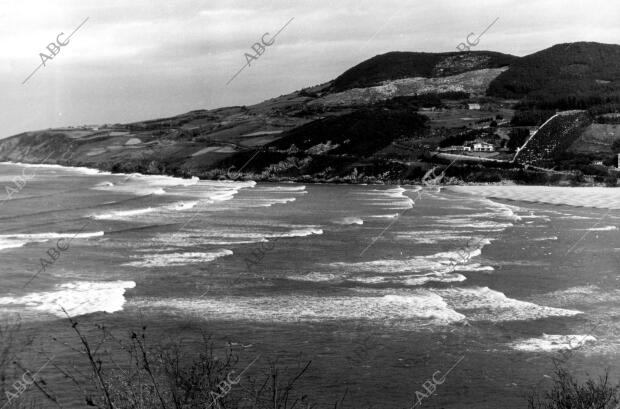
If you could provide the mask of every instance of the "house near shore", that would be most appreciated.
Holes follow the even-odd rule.
[[[461,146],[451,146],[439,149],[440,151],[445,152],[495,152],[495,147],[493,144],[485,142],[480,140],[466,142]]]
[[[468,103],[468,109],[471,110],[481,110],[481,105],[478,103]]]
[[[472,151],[477,152],[492,152],[496,151],[494,145],[483,141],[475,141],[468,144],[466,145],[469,146]]]

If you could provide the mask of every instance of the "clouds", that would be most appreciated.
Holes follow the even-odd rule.
[[[507,0],[482,0],[470,2],[405,0],[306,0],[213,0],[187,0],[176,2],[157,0],[25,0],[18,2],[0,0],[0,86],[4,92],[0,96],[0,137],[27,130],[87,123],[126,122],[176,114],[195,109],[232,105],[249,104],[332,79],[348,68],[374,55],[391,51],[452,51],[470,32],[479,33],[498,16],[500,21],[482,38],[478,48],[523,55],[562,42],[579,40],[617,42],[620,32],[614,20],[619,8],[615,1]],[[38,55],[61,32],[69,33],[87,16],[88,21],[59,55],[22,87],[21,82],[40,62]],[[296,18],[258,61],[244,71],[227,87],[226,82],[245,62],[244,53],[267,32],[273,34],[292,17]]]

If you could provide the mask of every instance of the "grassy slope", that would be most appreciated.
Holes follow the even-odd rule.
[[[488,68],[498,68],[508,66],[515,63],[519,58],[514,56],[493,52],[479,51],[471,52],[433,53],[405,52],[392,52],[376,56],[359,64],[345,72],[334,80],[333,90],[338,92],[353,88],[362,88],[377,85],[383,81],[412,77],[441,77],[455,75],[470,71]]]
[[[560,44],[517,60],[508,70],[497,77],[490,85],[488,94],[492,96],[510,98],[524,98],[551,100],[575,96],[587,97],[592,96],[620,96],[620,46],[605,44],[580,42],[571,44]]]

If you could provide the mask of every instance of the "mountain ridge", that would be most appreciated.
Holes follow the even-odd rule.
[[[455,179],[469,181],[496,181],[513,178],[529,164],[511,162],[514,153],[507,150],[518,146],[524,132],[534,132],[538,126],[558,110],[585,108],[595,124],[571,134],[571,143],[556,143],[563,151],[554,153],[553,164],[535,152],[530,156],[566,171],[566,180],[577,172],[599,178],[615,176],[612,171],[594,170],[587,166],[596,158],[611,163],[615,140],[620,138],[619,120],[611,116],[620,104],[620,58],[620,46],[580,42],[567,45],[557,45],[524,57],[486,51],[436,53],[392,52],[375,56],[347,70],[333,80],[251,105],[192,111],[164,118],[98,127],[72,127],[20,133],[0,141],[0,160],[38,162],[44,159],[68,166],[87,166],[115,172],[136,172],[208,178],[227,178],[229,169],[243,169],[242,177],[264,180],[340,181],[369,183],[418,180],[429,169],[442,163],[440,149],[444,140],[466,141],[477,139],[495,147],[492,155],[480,154],[452,167]],[[614,135],[602,139],[598,123],[605,123],[605,131]],[[494,161],[475,160],[489,155]],[[616,61],[616,66],[598,66]],[[582,138],[580,133],[588,131],[588,138]]]

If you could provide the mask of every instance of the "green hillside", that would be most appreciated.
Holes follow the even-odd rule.
[[[376,85],[383,81],[412,77],[442,77],[460,74],[465,72],[489,68],[499,68],[514,64],[520,58],[513,56],[496,52],[480,51],[471,52],[432,53],[410,52],[391,52],[376,56],[357,65],[346,71],[334,80],[333,89],[338,92],[353,88],[362,88]]]
[[[489,86],[488,95],[497,97],[518,99],[525,98],[523,106],[535,106],[539,108],[576,109],[585,109],[593,107],[604,109],[604,104],[614,104],[620,102],[620,45],[580,42],[569,44],[560,44],[522,58],[514,62],[509,69],[498,76]]]

